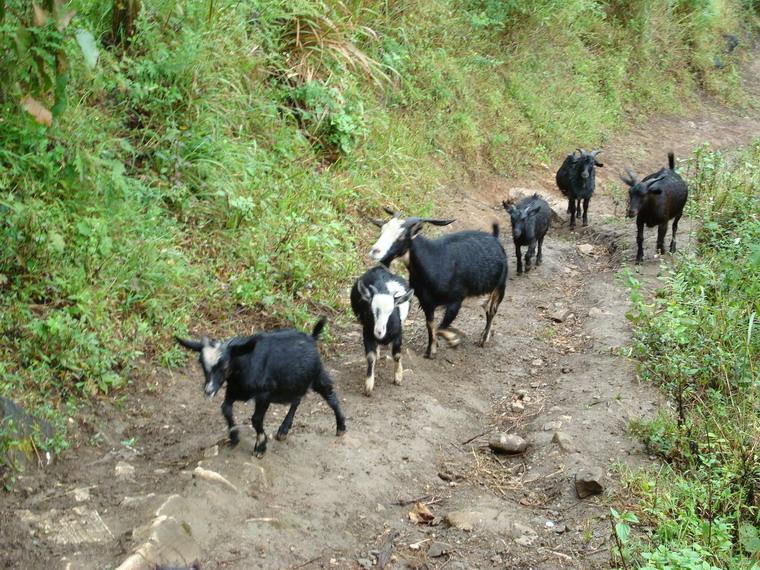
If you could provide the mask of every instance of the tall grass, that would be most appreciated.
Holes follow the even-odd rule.
[[[760,338],[756,324],[760,312],[760,157],[760,142],[731,160],[716,152],[698,151],[691,181],[690,216],[700,225],[698,251],[680,255],[652,303],[639,293],[635,279],[633,320],[643,376],[660,384],[673,402],[673,413],[663,413],[656,421],[636,426],[651,450],[663,456],[668,462],[659,472],[643,473],[633,478],[633,489],[641,496],[641,519],[649,532],[651,544],[640,548],[649,568],[704,568],[700,564],[721,568],[751,568],[760,552],[760,496],[760,423],[758,408]]]
[[[482,172],[513,174],[538,160],[549,160],[576,146],[593,146],[623,123],[628,113],[678,109],[701,86],[727,96],[737,77],[732,56],[723,55],[722,32],[744,33],[738,23],[751,20],[749,8],[731,0],[691,2],[621,1],[349,0],[144,1],[132,38],[111,46],[111,2],[70,0],[76,14],[67,30],[34,25],[28,2],[6,0],[0,22],[0,75],[13,79],[0,85],[0,238],[5,245],[0,253],[0,395],[9,395],[57,422],[61,410],[140,380],[136,359],[173,365],[183,358],[170,341],[172,333],[204,329],[221,335],[285,320],[302,326],[315,313],[346,314],[345,288],[365,264],[361,254],[371,231],[361,221],[366,213],[388,203],[418,214],[443,206],[435,200],[443,184]],[[39,125],[18,103],[33,86],[41,104],[55,106],[52,127]],[[75,30],[89,30],[98,41],[99,60],[90,68],[77,43]],[[54,70],[66,88],[35,80],[34,69]],[[708,63],[718,53],[724,60],[721,70]],[[39,447],[64,445],[37,439]],[[16,439],[0,436],[0,448]]]

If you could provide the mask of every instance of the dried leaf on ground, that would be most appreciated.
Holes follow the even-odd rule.
[[[27,112],[31,114],[38,123],[51,127],[53,118],[50,110],[49,110],[37,100],[30,96],[26,96],[21,100],[21,104]]]
[[[408,516],[411,521],[417,524],[429,524],[433,521],[435,517],[427,506],[420,502],[416,502],[413,509],[409,512]]]

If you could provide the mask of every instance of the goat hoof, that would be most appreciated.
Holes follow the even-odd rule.
[[[236,434],[230,436],[228,443],[230,447],[234,447],[238,445],[239,443],[239,436]]]
[[[283,433],[279,432],[275,435],[275,439],[278,441],[286,441],[288,436],[288,434],[287,432]]]
[[[346,431],[346,429],[344,428],[342,429],[337,429],[336,432],[336,437],[340,437],[345,435]]]

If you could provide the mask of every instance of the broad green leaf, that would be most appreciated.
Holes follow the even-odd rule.
[[[628,538],[630,534],[630,528],[627,524],[621,523],[617,523],[615,526],[615,531],[618,537],[623,544],[627,543]]]
[[[89,68],[93,68],[96,66],[99,56],[99,52],[94,37],[90,31],[82,29],[78,29],[76,33],[76,39],[82,51],[86,63]]]

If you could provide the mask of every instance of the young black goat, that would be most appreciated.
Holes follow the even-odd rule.
[[[669,249],[672,254],[676,251],[676,235],[678,223],[681,217],[688,195],[688,189],[686,183],[675,171],[675,160],[674,155],[671,151],[668,155],[668,166],[638,181],[636,175],[627,170],[627,176],[621,176],[621,180],[629,186],[629,203],[627,213],[627,217],[631,218],[636,217],[637,229],[637,247],[636,264],[641,263],[643,259],[643,236],[644,224],[648,227],[658,226],[657,244],[656,249],[658,253],[665,254],[664,241],[667,230],[668,221],[672,219],[672,236]]]
[[[579,154],[577,157],[574,152],[566,157],[556,174],[556,183],[560,190],[568,199],[568,212],[570,216],[570,229],[575,228],[576,214],[580,216],[582,199],[583,205],[583,214],[582,218],[583,226],[588,226],[588,208],[591,197],[595,189],[595,167],[604,167],[596,158],[602,150],[594,150],[589,153],[582,149],[576,149]]]
[[[353,311],[363,326],[363,340],[367,362],[367,374],[365,382],[365,396],[371,396],[374,386],[375,363],[377,358],[377,345],[392,344],[392,352],[395,364],[394,375],[394,383],[400,385],[403,379],[403,369],[401,359],[402,327],[410,309],[410,300],[414,292],[404,279],[393,274],[383,266],[375,266],[357,279],[352,288],[350,298]]]
[[[292,329],[281,329],[245,337],[236,337],[223,342],[212,342],[205,337],[199,341],[176,338],[178,343],[189,349],[200,353],[199,360],[205,375],[204,392],[212,398],[226,382],[227,386],[224,401],[221,407],[222,413],[227,421],[231,443],[235,445],[240,441],[232,411],[234,402],[255,399],[255,406],[252,421],[256,434],[255,453],[260,457],[265,453],[268,439],[263,427],[264,417],[271,403],[290,404],[290,408],[276,435],[277,440],[285,440],[303,395],[311,388],[322,396],[334,412],[339,436],[345,432],[345,417],[342,412],[330,377],[322,365],[316,342],[327,320],[322,318],[316,324],[311,335]]]
[[[498,224],[494,223],[492,234],[478,231],[465,231],[449,234],[434,240],[425,239],[420,233],[425,223],[441,226],[449,225],[455,220],[440,220],[425,218],[402,219],[399,213],[385,209],[394,216],[387,222],[372,221],[382,229],[380,237],[370,252],[372,258],[387,266],[396,258],[409,254],[408,266],[411,285],[426,317],[428,336],[427,358],[433,358],[437,349],[437,336],[442,336],[450,346],[457,346],[460,340],[457,334],[449,328],[459,312],[463,300],[468,297],[490,294],[486,307],[486,324],[479,343],[482,347],[489,338],[492,321],[504,296],[508,271],[508,264],[505,252],[498,239]],[[437,330],[434,321],[435,309],[440,306],[446,307],[444,316]]]
[[[536,267],[542,263],[542,246],[544,238],[550,226],[551,210],[547,202],[535,193],[533,196],[525,198],[516,205],[512,205],[505,201],[501,203],[511,218],[513,239],[515,247],[517,260],[517,274],[523,274],[523,265],[521,257],[521,246],[528,246],[528,250],[525,256],[525,272],[530,271],[532,260],[538,245],[538,252],[536,258]]]

